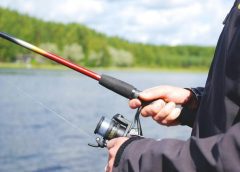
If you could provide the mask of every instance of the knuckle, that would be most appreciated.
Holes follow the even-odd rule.
[[[163,120],[164,119],[166,115],[164,113],[163,114],[161,110],[157,115],[153,117],[155,121],[158,121],[159,122]]]
[[[162,111],[164,112],[162,113],[169,114],[173,111],[173,110],[175,107],[176,106],[174,102],[170,102],[168,103],[167,103],[165,107],[164,107]]]
[[[154,102],[154,103],[150,105],[151,107],[152,114],[155,115],[165,106],[165,102],[161,99]]]
[[[167,105],[171,108],[176,106],[177,105],[173,102],[169,102]]]
[[[158,114],[159,117],[164,118],[169,114],[169,110],[167,108],[163,108]]]
[[[151,113],[153,116],[157,114],[159,112],[160,108],[155,105],[153,105],[151,109]]]
[[[174,108],[176,109],[173,109],[166,119],[168,122],[171,122],[176,120],[180,114],[181,110],[178,108]]]
[[[168,121],[168,123],[173,121],[177,118],[173,115],[169,115],[166,120],[167,123]]]
[[[148,115],[148,114],[145,108],[144,107],[141,111],[141,114],[143,117],[147,117]]]
[[[154,120],[158,122],[160,120],[158,116],[157,115],[152,117],[153,119]]]
[[[152,109],[150,105],[149,105],[145,107],[141,110],[141,113],[144,118],[145,117],[151,116],[153,112],[152,113]]]
[[[107,152],[109,153],[109,157],[110,159],[115,156],[115,154],[116,152],[114,148],[111,149]]]
[[[168,121],[164,120],[162,120],[161,123],[163,125],[168,125]]]

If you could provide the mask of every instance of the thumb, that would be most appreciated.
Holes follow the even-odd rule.
[[[107,142],[107,149],[110,149],[114,147],[116,143],[116,139],[112,139],[108,141]]]
[[[152,101],[158,99],[164,99],[166,95],[167,91],[167,89],[166,89],[162,86],[157,86],[159,87],[154,87],[149,89],[143,90],[145,91],[140,92],[139,97],[141,100],[148,101]]]

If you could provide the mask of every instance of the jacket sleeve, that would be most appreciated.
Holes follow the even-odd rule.
[[[196,115],[198,108],[199,104],[200,105],[202,94],[203,96],[204,88],[202,87],[199,87],[195,88],[188,88],[192,93],[193,94],[192,99],[196,99],[194,101],[198,102],[197,103],[196,108],[193,108],[189,106],[189,104],[183,106],[183,108],[180,115],[179,116],[177,120],[182,124],[180,125],[186,125],[190,127],[192,127],[195,120]]]
[[[184,141],[173,139],[166,139],[159,141],[151,139],[137,139],[129,143],[125,148],[120,158],[115,160],[113,172],[176,172],[174,171],[184,172],[189,171],[194,172],[198,172],[202,171],[206,172],[225,171],[233,172],[240,171],[240,122],[231,127],[225,134],[221,134],[206,138],[202,138],[190,137],[190,140]],[[119,160],[119,162],[115,161]]]

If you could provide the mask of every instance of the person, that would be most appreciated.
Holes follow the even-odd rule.
[[[151,117],[160,124],[169,126],[178,124],[192,126],[192,133],[190,138],[185,141],[174,139],[155,140],[150,138],[134,137],[127,138],[123,137],[113,139],[108,142],[107,146],[109,153],[108,163],[106,167],[106,172],[162,172],[168,172],[177,171],[181,172],[196,171],[212,172],[217,171],[224,171],[233,172],[240,171],[240,0],[236,0],[230,12],[227,16],[224,22],[224,28],[219,38],[206,83],[204,88],[187,88],[187,89],[170,86],[161,86],[145,90],[140,93],[140,99],[146,101],[153,101],[155,102],[144,107],[141,112],[144,117]],[[134,99],[129,102],[130,108],[136,108],[141,106],[141,101]],[[183,105],[182,111],[176,105]]]

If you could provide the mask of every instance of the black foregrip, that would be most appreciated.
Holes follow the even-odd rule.
[[[125,82],[110,76],[106,75],[102,74],[104,75],[101,75],[101,79],[99,80],[99,84],[119,94],[129,99],[137,98],[138,96],[139,91],[133,86]]]

